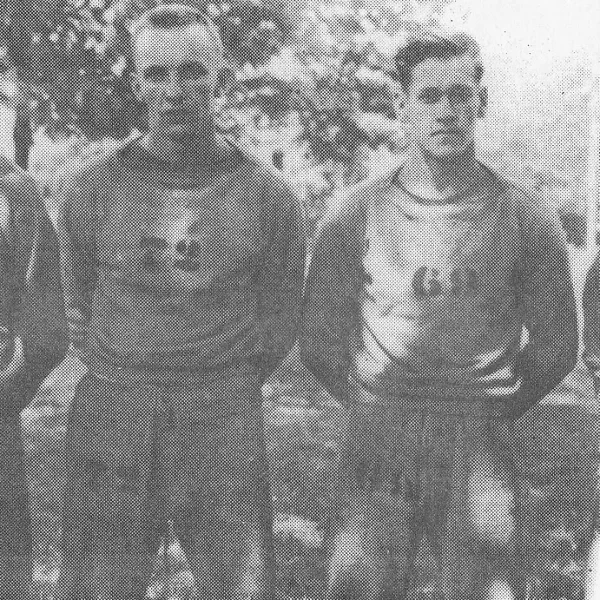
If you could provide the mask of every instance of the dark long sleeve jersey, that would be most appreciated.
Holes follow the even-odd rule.
[[[41,382],[64,356],[68,343],[60,277],[57,239],[35,184],[19,169],[4,158],[0,157],[0,325],[9,336],[21,338],[24,348],[25,364],[13,383],[18,389],[20,408],[30,399]]]
[[[148,379],[162,381],[188,373],[201,373],[244,362],[255,362],[266,377],[286,355],[295,340],[304,271],[305,245],[303,221],[298,200],[281,180],[260,164],[234,150],[205,175],[175,168],[149,154],[135,141],[62,177],[58,192],[60,207],[58,225],[67,314],[74,339],[88,364],[132,369]]]
[[[302,360],[333,393],[343,398],[349,374],[382,397],[437,399],[452,398],[489,398],[514,403],[513,414],[525,410],[552,389],[574,365],[577,349],[576,313],[565,242],[558,220],[516,188],[488,171],[484,182],[468,196],[452,204],[433,206],[424,204],[403,190],[392,173],[360,186],[325,219],[317,241],[308,276],[301,335]],[[529,342],[522,348],[522,329],[528,330]]]

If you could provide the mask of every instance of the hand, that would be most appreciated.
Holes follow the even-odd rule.
[[[87,355],[87,324],[83,319],[83,317],[79,317],[78,319],[74,319],[69,322],[69,334],[71,342],[72,351],[80,360],[84,360]]]

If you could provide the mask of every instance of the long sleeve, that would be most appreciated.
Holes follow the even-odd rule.
[[[59,203],[59,210],[57,222],[61,269],[66,315],[68,323],[71,343],[80,357],[85,357],[87,350],[87,334],[91,313],[92,298],[98,278],[95,248],[95,242],[92,225],[93,221],[92,196],[91,186],[84,177],[66,176],[60,180],[54,193]]]
[[[600,380],[600,254],[595,259],[587,274],[583,292],[583,316],[584,320],[583,335],[584,348],[583,355],[583,360],[593,377],[595,388],[598,389]]]
[[[31,248],[26,264],[18,258],[16,267],[20,270],[17,291],[18,295],[14,329],[16,336],[20,337],[24,345],[25,361],[28,379],[29,396],[33,395],[42,381],[65,355],[68,343],[59,265],[57,238],[37,190],[32,182],[24,180],[24,189],[29,199],[25,215],[20,211],[16,212],[13,220],[15,240],[13,244],[17,249],[24,239],[31,240]],[[33,232],[25,231],[33,225]]]
[[[305,290],[300,338],[301,357],[304,364],[332,395],[343,403],[347,402],[348,375],[350,367],[351,333],[357,327],[359,271],[356,235],[351,234],[357,224],[356,215],[349,211],[334,211],[324,218],[315,242]]]
[[[296,341],[303,284],[306,248],[304,220],[299,200],[293,192],[281,181],[275,179],[267,192],[269,196],[265,213],[271,235],[269,244],[262,264],[259,313],[261,321],[260,330],[262,335],[260,357],[260,369],[264,378],[268,377],[289,352]]]
[[[524,413],[558,385],[575,366],[577,358],[578,339],[577,316],[565,236],[556,215],[532,203],[525,208],[522,221],[523,251],[517,287],[520,304],[523,312],[523,322],[528,332],[529,338],[519,357],[516,371],[522,378],[522,385],[515,408],[517,417]]]

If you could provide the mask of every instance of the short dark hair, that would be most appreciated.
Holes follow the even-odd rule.
[[[218,28],[206,14],[192,6],[184,4],[172,3],[159,5],[144,12],[140,16],[133,24],[130,30],[132,42],[139,36],[140,32],[146,29],[167,29],[184,28],[191,25],[198,24],[205,26],[214,45],[223,53],[223,46]]]
[[[471,36],[463,32],[447,31],[431,29],[427,29],[411,35],[398,51],[395,57],[396,77],[405,91],[409,88],[413,70],[418,64],[430,58],[445,59],[470,54],[474,57],[475,64],[475,70],[474,74],[475,80],[479,83],[483,77],[484,69],[481,59],[479,45]]]

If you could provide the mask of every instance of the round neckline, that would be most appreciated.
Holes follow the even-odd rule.
[[[418,206],[424,210],[439,210],[448,207],[464,207],[469,203],[461,201],[467,198],[472,198],[476,197],[477,191],[482,188],[480,181],[477,181],[465,190],[447,198],[442,201],[434,201],[413,193],[400,181],[399,174],[405,168],[403,163],[393,172],[391,180],[392,184],[415,202]],[[477,160],[477,164],[481,167],[492,184],[496,182],[496,178],[493,172],[481,162]],[[493,192],[490,186],[482,197],[483,200],[487,199]]]
[[[434,220],[445,219],[461,221],[473,219],[489,210],[492,199],[496,196],[496,192],[500,191],[500,182],[495,174],[483,164],[478,162],[488,177],[489,185],[476,184],[465,191],[452,197],[452,201],[448,201],[441,203],[433,203],[408,191],[397,176],[404,166],[403,164],[393,172],[390,182],[396,193],[391,196],[390,201],[396,208],[412,219]],[[478,190],[483,192],[478,194]]]
[[[242,168],[246,162],[243,152],[229,140],[223,136],[224,143],[232,150],[229,154],[221,157],[212,164],[210,169],[205,168],[198,170],[178,168],[178,165],[165,160],[146,149],[140,142],[141,136],[138,136],[125,145],[119,152],[121,165],[129,170],[133,171],[138,179],[145,181],[149,178],[153,180],[160,176],[162,186],[170,187],[174,184],[181,188],[196,187],[199,183],[209,185],[225,176],[230,175]]]

